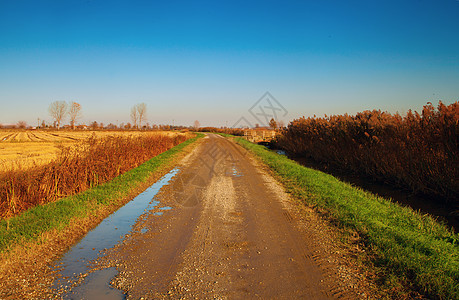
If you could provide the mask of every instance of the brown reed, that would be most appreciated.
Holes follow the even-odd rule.
[[[459,101],[447,106],[440,101],[436,109],[430,102],[423,108],[421,113],[409,111],[404,117],[398,114],[392,114],[378,110],[360,112],[354,116],[346,115],[341,115],[307,118],[303,117],[292,121],[276,140],[277,145],[294,155],[311,158],[315,160],[333,164],[354,172],[362,173],[380,180],[388,181],[398,185],[411,188],[415,192],[421,192],[448,201],[457,201],[459,197]]]
[[[92,137],[88,139],[66,147],[62,145],[59,156],[51,163],[31,169],[22,169],[10,170],[0,173],[0,218],[7,218],[18,214],[32,207],[54,201],[66,196],[72,195],[83,191],[89,188],[108,181],[129,170],[136,167],[155,156],[186,140],[186,136],[182,134],[174,136],[163,135],[115,136],[111,136],[100,138]]]

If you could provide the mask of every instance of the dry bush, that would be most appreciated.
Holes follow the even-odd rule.
[[[361,112],[354,116],[342,115],[319,118],[302,118],[292,121],[277,139],[278,146],[295,155],[312,158],[316,160],[338,165],[355,172],[364,173],[380,180],[386,180],[400,185],[409,187],[414,191],[428,194],[448,200],[459,199],[459,153],[458,149],[459,141],[459,101],[447,106],[440,102],[436,109],[430,102],[424,107],[421,114],[410,111],[403,117],[398,114],[394,115],[377,110]]]
[[[12,170],[0,173],[0,218],[13,216],[34,206],[51,202],[63,197],[78,193],[98,184],[106,182],[123,173],[143,163],[149,159],[161,153],[186,140],[185,135],[170,136],[166,135],[150,135],[146,136],[111,136],[100,138],[93,137],[67,147],[62,147],[57,159],[47,165],[27,170]]]

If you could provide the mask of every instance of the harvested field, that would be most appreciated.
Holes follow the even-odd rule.
[[[162,135],[173,136],[178,133],[172,132],[156,131],[152,132],[130,131],[57,131],[46,130],[0,130],[0,170],[6,171],[20,169],[27,169],[47,164],[57,157],[59,151],[59,147],[63,145],[69,145],[78,141],[84,140],[93,136],[99,137],[116,136]]]
[[[43,142],[39,143],[35,142],[22,142],[18,143],[0,143],[0,167],[3,171],[22,168],[28,169],[36,166],[43,165],[50,162],[55,159],[59,151],[56,143],[50,142]]]
[[[3,169],[0,173],[0,217],[10,217],[37,205],[54,201],[66,196],[75,194],[97,185],[108,181],[188,139],[190,135],[180,133],[142,132],[132,135],[119,133],[102,136],[91,135],[86,139],[74,139],[75,142],[66,142],[64,137],[62,142],[4,142],[0,144],[3,149]],[[17,136],[26,136],[28,132],[19,132]],[[55,134],[55,138],[62,138],[59,134]]]

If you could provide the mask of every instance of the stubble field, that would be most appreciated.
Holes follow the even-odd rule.
[[[146,132],[106,131],[68,131],[46,130],[19,130],[0,130],[0,170],[5,171],[21,169],[27,169],[48,164],[56,158],[62,146],[68,146],[77,142],[93,137],[101,138],[111,136],[167,135],[169,136],[176,135],[176,133],[160,131],[150,132]]]
[[[95,132],[85,131],[81,132],[65,131],[27,131],[4,131],[0,144],[0,218],[7,218],[18,214],[34,206],[55,201],[61,198],[82,192],[90,188],[111,180],[116,177],[190,138],[190,134],[176,132],[154,131],[149,132],[141,131],[101,131]]]

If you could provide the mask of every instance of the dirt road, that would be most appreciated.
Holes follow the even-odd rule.
[[[280,186],[239,146],[220,136],[209,134],[200,146],[179,166],[180,171],[168,186],[163,187],[157,198],[165,208],[148,214],[134,226],[134,232],[119,245],[110,251],[106,257],[108,264],[116,266],[120,273],[113,281],[113,285],[127,293],[129,299],[149,298],[193,298],[240,299],[253,298],[274,299],[291,298],[324,299],[336,296],[325,283],[323,270],[314,259],[314,250],[308,237],[301,230],[289,199]]]

